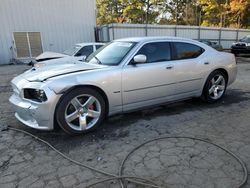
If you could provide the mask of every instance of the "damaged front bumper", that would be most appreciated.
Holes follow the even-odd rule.
[[[45,87],[42,83],[34,82],[30,82],[20,77],[17,77],[13,79],[11,83],[13,88],[13,93],[11,97],[10,96],[9,101],[12,105],[15,111],[15,117],[21,122],[29,127],[41,130],[53,130],[54,128],[54,114],[56,106],[57,103],[61,95],[57,95],[55,92],[50,89],[45,85]],[[48,99],[44,102],[38,102],[27,99],[24,98],[22,92],[23,88],[36,88],[38,89],[42,87],[43,89],[46,93]]]

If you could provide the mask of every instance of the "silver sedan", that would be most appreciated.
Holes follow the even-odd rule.
[[[141,38],[131,38],[116,40],[109,43],[92,54],[86,59],[86,63],[80,63],[72,59],[60,59],[62,65],[54,65],[34,67],[22,74],[12,80],[13,94],[9,99],[16,111],[15,115],[18,120],[30,127],[42,130],[52,130],[57,123],[65,132],[71,134],[80,134],[94,129],[101,125],[105,117],[116,114],[135,110],[151,106],[169,102],[183,100],[194,97],[200,97],[207,102],[212,103],[221,99],[225,93],[227,86],[234,82],[237,73],[237,69],[234,55],[227,53],[218,51],[200,42],[188,39],[171,37],[143,37]],[[71,63],[62,63],[66,61]]]

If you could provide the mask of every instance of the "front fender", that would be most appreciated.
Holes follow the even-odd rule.
[[[94,71],[81,73],[77,73],[64,75],[57,77],[51,78],[53,79],[48,80],[48,87],[52,90],[57,94],[62,94],[69,90],[71,88],[78,86],[93,86],[98,88],[104,92],[108,99],[109,103],[109,108],[111,115],[113,112],[111,111],[118,112],[122,109],[122,104],[121,83],[121,70],[117,68],[118,69],[112,69],[101,72],[99,71]]]

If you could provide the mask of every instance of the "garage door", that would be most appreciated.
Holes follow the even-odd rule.
[[[31,57],[35,57],[42,53],[43,52],[42,47],[41,37],[40,32],[15,32],[13,33],[16,50],[17,59],[18,58],[24,58]]]

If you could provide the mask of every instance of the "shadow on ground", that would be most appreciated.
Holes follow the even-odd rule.
[[[226,95],[224,96],[223,100],[213,104],[208,104],[197,98],[175,103],[157,106],[148,110],[144,110],[128,113],[122,115],[118,115],[111,117],[105,121],[103,125],[98,129],[85,135],[76,136],[72,136],[66,135],[62,130],[48,132],[40,131],[24,127],[21,128],[51,143],[63,151],[67,152],[73,148],[77,147],[100,140],[114,140],[123,138],[129,136],[129,131],[127,130],[123,131],[122,128],[127,127],[136,122],[140,120],[150,120],[157,117],[162,116],[169,116],[183,113],[187,111],[201,110],[205,110],[211,108],[224,107],[246,101],[250,99],[250,92],[243,92],[242,90],[232,89],[227,91]],[[116,130],[121,129],[118,131]]]

